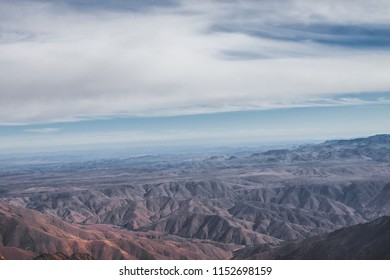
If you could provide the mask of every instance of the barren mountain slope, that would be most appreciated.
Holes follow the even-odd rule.
[[[66,223],[56,217],[42,214],[36,211],[0,203],[0,252],[6,259],[31,258],[43,253],[52,254],[59,252],[69,256],[75,253],[87,253],[97,259],[215,259],[224,259],[231,256],[230,252],[235,246],[195,240],[190,241],[175,237],[163,236],[154,232],[135,233],[115,228],[109,225],[92,225],[84,226]]]
[[[315,259],[329,260],[342,259],[390,259],[390,216],[384,216],[373,221],[366,223],[340,229],[330,233],[314,237],[282,246],[262,246],[243,249],[235,252],[234,259],[294,259],[299,260],[306,259],[310,260]]]

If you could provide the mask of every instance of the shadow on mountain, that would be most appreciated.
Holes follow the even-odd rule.
[[[301,260],[355,260],[359,259],[366,260],[375,260],[390,259],[390,216],[385,216],[370,222],[356,225],[340,229],[333,232],[281,246],[259,246],[237,250],[234,254],[233,259],[268,259]]]

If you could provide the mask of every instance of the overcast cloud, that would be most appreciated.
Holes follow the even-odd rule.
[[[10,1],[0,1],[0,125],[62,122],[120,116],[149,116],[191,114],[258,109],[315,105],[361,104],[362,100],[337,98],[339,94],[390,92],[390,1],[384,1],[211,1],[76,1]]]

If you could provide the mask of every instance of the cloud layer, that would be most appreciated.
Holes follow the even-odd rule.
[[[150,116],[191,114],[254,109],[302,106],[310,103],[327,106],[345,102],[336,96],[344,93],[381,92],[386,96],[390,89],[390,1],[267,1],[115,1],[116,5],[103,1],[42,1],[1,1],[0,9],[0,125],[46,123],[118,116]],[[349,99],[351,105],[357,100]]]
[[[44,134],[48,134],[60,131],[60,129],[58,128],[52,128],[48,127],[46,128],[35,128],[25,129],[26,132],[35,133]]]

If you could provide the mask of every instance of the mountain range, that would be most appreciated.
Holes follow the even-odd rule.
[[[319,144],[297,146],[289,149],[258,151],[251,149],[234,153],[214,153],[175,155],[152,155],[137,157],[112,158],[69,162],[29,159],[24,162],[19,159],[0,162],[3,167],[0,174],[0,254],[9,259],[31,259],[40,255],[61,253],[67,257],[76,254],[86,253],[97,259],[227,259],[231,258],[314,259],[389,258],[379,252],[379,244],[386,242],[386,216],[390,216],[390,135],[377,135],[371,137],[347,140],[332,140]],[[363,253],[350,249],[360,230],[364,236],[359,247],[364,248]],[[368,227],[376,225],[375,220],[381,229],[375,238],[369,235]],[[342,254],[338,239],[352,254]],[[334,253],[326,252],[326,248],[333,248]],[[378,244],[369,241],[378,239]]]

